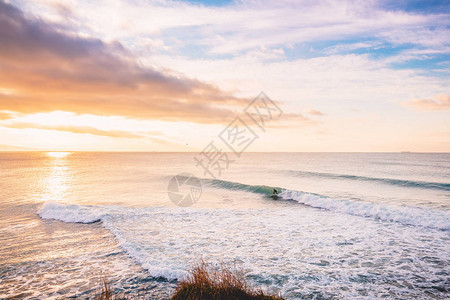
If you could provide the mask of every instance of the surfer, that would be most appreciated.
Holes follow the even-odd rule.
[[[278,194],[278,191],[275,189],[273,189],[273,194],[276,195]]]

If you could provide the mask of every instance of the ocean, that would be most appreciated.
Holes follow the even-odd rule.
[[[202,260],[213,265],[223,264],[242,271],[251,285],[289,299],[447,299],[450,291],[450,154],[400,153],[244,153],[235,159],[214,178],[195,161],[197,153],[35,152],[0,152],[0,298],[36,299],[91,298],[97,294],[104,278],[110,283],[114,292],[133,299],[167,299],[173,293],[177,280],[186,276],[188,270]],[[280,193],[272,196],[274,188]]]

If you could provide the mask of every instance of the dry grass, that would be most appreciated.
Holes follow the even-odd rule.
[[[283,298],[273,296],[265,295],[262,290],[256,290],[252,288],[245,279],[242,273],[230,270],[230,269],[222,265],[219,269],[210,268],[206,263],[202,262],[191,271],[187,278],[178,283],[175,293],[171,299],[174,300],[203,300],[201,299],[215,300],[278,300]]]
[[[192,269],[186,279],[179,282],[175,292],[171,299],[174,300],[260,300],[284,300],[280,297],[267,295],[261,290],[257,290],[251,287],[245,279],[244,275],[240,272],[234,271],[223,265],[219,268],[213,268],[202,261],[199,265]],[[112,291],[110,285],[105,278],[102,285],[100,294],[93,299],[98,300],[107,300],[120,299]]]
[[[112,291],[110,286],[106,279],[104,279],[100,294],[93,299],[98,300],[110,300],[115,299],[115,298]]]

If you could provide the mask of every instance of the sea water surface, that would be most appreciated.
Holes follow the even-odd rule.
[[[90,298],[95,296],[103,279],[107,279],[116,293],[130,298],[163,299],[170,297],[177,280],[186,276],[188,269],[202,261],[213,264],[225,264],[242,271],[251,284],[288,299],[371,299],[376,298],[399,299],[447,299],[450,291],[450,154],[392,153],[243,153],[214,181],[195,164],[194,153],[99,153],[77,152],[2,152],[0,156],[0,299],[11,297],[33,299]],[[201,198],[191,207],[179,207],[170,201],[167,190],[170,179],[179,173],[190,173],[202,180]],[[279,188],[280,196],[275,199],[270,195],[273,188]]]

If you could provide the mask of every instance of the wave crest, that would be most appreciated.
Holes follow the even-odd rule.
[[[285,200],[293,200],[299,203],[313,207],[337,212],[352,215],[371,218],[378,220],[390,222],[397,222],[406,225],[422,226],[442,230],[450,230],[450,213],[445,211],[440,211],[435,209],[406,206],[399,206],[360,201],[333,198],[306,192],[284,189],[277,187],[270,187],[262,185],[250,185],[221,180],[205,180],[213,186],[224,189],[239,190],[267,195],[271,195],[274,188],[282,191],[278,196]]]
[[[434,189],[448,191],[450,191],[450,184],[448,183],[435,182],[423,181],[417,181],[400,179],[384,178],[372,177],[353,175],[343,174],[327,173],[319,172],[297,171],[289,170],[291,171],[284,171],[294,176],[301,177],[313,176],[314,177],[336,179],[345,179],[349,180],[362,181],[373,182],[391,185],[403,187]]]
[[[53,219],[71,223],[83,223],[87,224],[97,222],[102,220],[104,213],[100,211],[100,212],[89,209],[89,206],[84,206],[63,204],[57,203],[53,201],[49,201],[44,203],[38,212],[39,216],[44,219]]]

